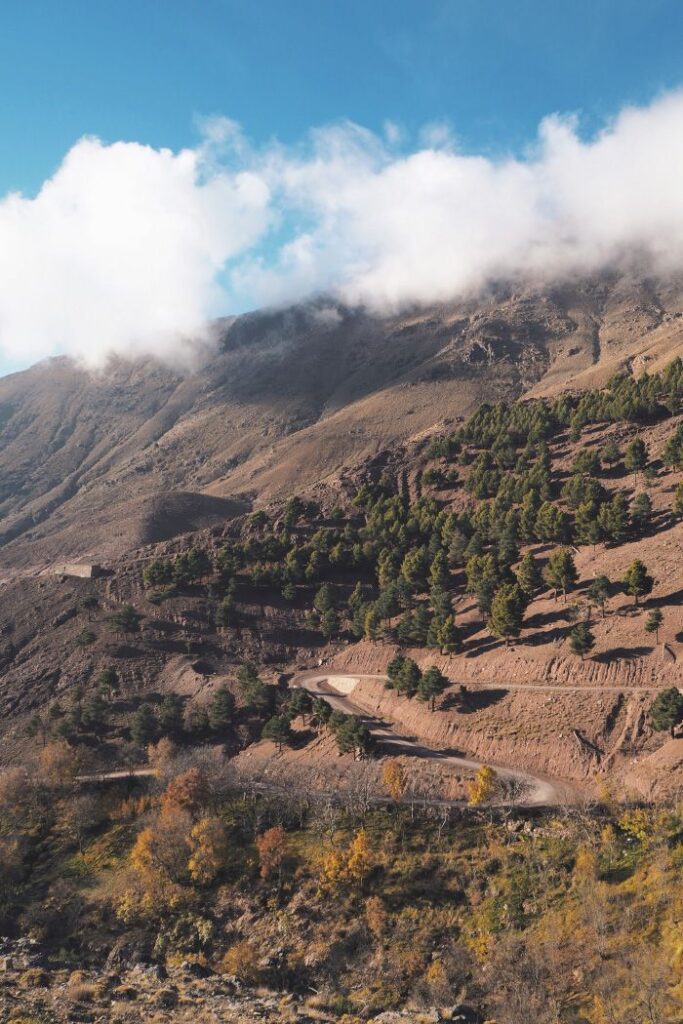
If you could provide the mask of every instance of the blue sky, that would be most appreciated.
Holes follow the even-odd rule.
[[[181,357],[184,343],[212,316],[323,292],[383,309],[413,302],[443,301],[503,273],[592,268],[632,245],[672,267],[683,263],[683,3],[676,0],[86,0],[3,0],[0,20],[0,374],[61,351],[101,366],[111,352]],[[201,123],[223,117],[239,124],[244,136],[231,135],[232,148],[208,153]],[[425,126],[449,124],[451,135],[440,142]],[[551,120],[553,113],[578,115],[572,126]],[[631,105],[643,108],[634,118],[622,113]]]
[[[239,121],[256,142],[275,136],[286,142],[298,139],[309,127],[347,117],[376,130],[389,118],[413,131],[426,122],[448,118],[464,148],[484,152],[521,148],[533,135],[540,118],[552,111],[579,111],[587,131],[627,102],[641,102],[683,81],[683,4],[674,0],[411,0],[95,0],[3,0],[0,29],[0,190],[35,191],[79,136],[92,132],[107,141],[126,139],[175,148],[196,142],[196,117],[221,113]]]

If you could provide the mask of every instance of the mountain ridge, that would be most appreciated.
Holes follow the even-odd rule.
[[[286,309],[257,312],[220,322],[218,349],[205,354],[199,367],[185,374],[150,360],[129,363],[116,361],[100,374],[92,374],[64,359],[54,359],[0,381],[0,570],[43,567],[64,557],[111,557],[168,534],[155,534],[148,501],[173,504],[181,493],[189,528],[221,521],[231,510],[220,501],[233,501],[239,510],[334,480],[346,469],[385,449],[466,416],[483,401],[550,395],[563,389],[602,386],[616,371],[658,368],[683,350],[683,282],[614,274],[547,287],[495,288],[484,295],[456,303],[381,317],[319,301]],[[111,524],[122,519],[136,524],[115,539]]]

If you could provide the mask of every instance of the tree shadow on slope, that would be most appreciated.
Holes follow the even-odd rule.
[[[607,664],[616,660],[625,660],[630,661],[639,659],[652,652],[654,648],[650,646],[643,646],[627,647],[619,646],[594,655],[592,660],[598,663]]]
[[[457,693],[448,694],[441,703],[440,710],[456,710],[462,714],[471,714],[492,706],[502,700],[510,692],[504,688],[497,688],[482,690],[470,690],[464,687]]]

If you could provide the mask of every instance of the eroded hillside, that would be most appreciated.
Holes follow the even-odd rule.
[[[116,365],[93,377],[64,360],[54,360],[0,381],[1,440],[0,465],[0,534],[4,540],[1,558],[5,570],[48,565],[68,557],[108,558],[185,529],[218,523],[248,503],[260,504],[322,481],[335,481],[347,468],[391,446],[470,414],[483,400],[555,393],[563,388],[601,385],[619,368],[658,368],[680,351],[683,292],[681,285],[620,276],[544,289],[499,290],[476,300],[382,319],[324,304],[245,316],[223,324],[218,352],[204,355],[200,368],[184,375],[152,363]]]

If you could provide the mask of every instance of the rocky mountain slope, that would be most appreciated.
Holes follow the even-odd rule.
[[[248,315],[220,324],[220,344],[192,373],[183,374],[151,362],[113,365],[100,375],[91,375],[61,358],[0,380],[0,571],[42,567],[72,557],[105,560],[144,544],[225,520],[246,507],[331,479],[382,449],[469,414],[481,401],[604,383],[618,368],[657,368],[683,350],[683,282],[614,275],[541,290],[501,288],[466,302],[382,318],[319,303],[280,311]]]

